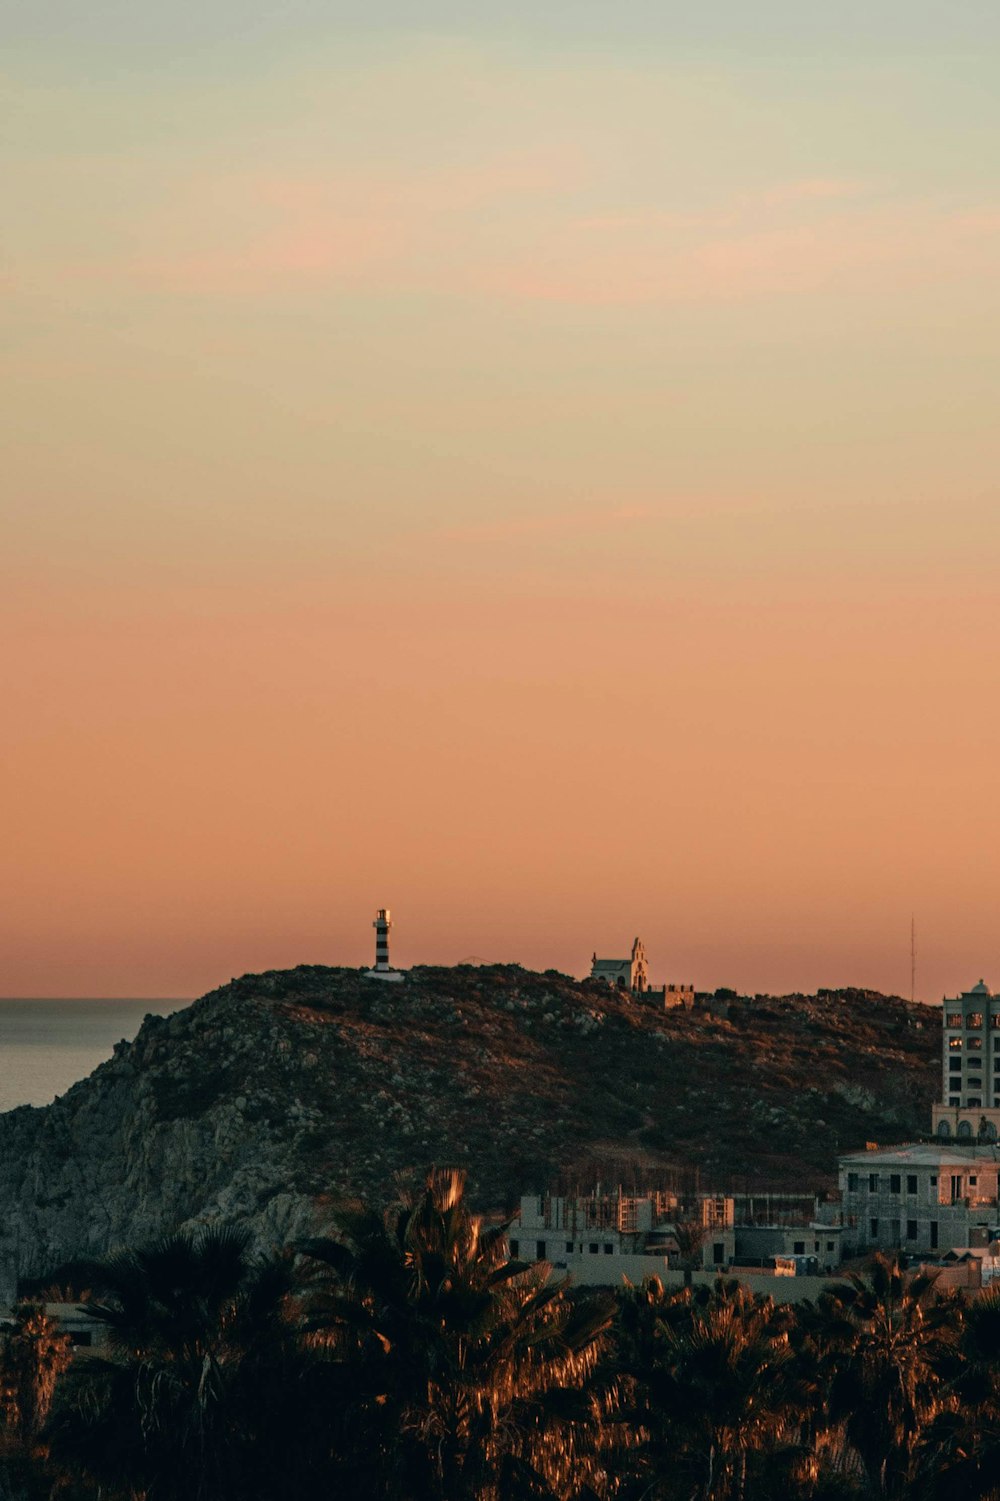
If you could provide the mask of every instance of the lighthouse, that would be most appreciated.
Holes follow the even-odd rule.
[[[389,936],[392,925],[391,914],[388,908],[377,909],[373,925],[376,935],[375,967],[365,972],[365,977],[401,983],[404,977],[402,972],[392,968],[389,958]]]
[[[378,909],[373,926],[376,931],[376,956],[375,969],[381,972],[390,970],[389,957],[389,935],[392,927],[391,916],[389,909]]]

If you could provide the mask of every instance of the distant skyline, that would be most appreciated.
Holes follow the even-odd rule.
[[[1000,221],[997,6],[977,3],[715,4],[530,5],[224,0],[176,9],[140,0],[2,6],[5,31],[3,335],[5,494],[0,610],[5,641],[0,993],[27,996],[192,996],[243,972],[304,962],[364,964],[376,905],[392,906],[399,963],[453,962],[471,953],[573,972],[644,937],[654,979],[771,992],[852,984],[909,994],[910,913],[916,913],[920,999],[1000,981],[998,909]]]

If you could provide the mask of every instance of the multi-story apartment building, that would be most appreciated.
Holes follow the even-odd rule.
[[[932,1128],[937,1138],[996,1142],[1000,1126],[1000,994],[995,996],[981,979],[972,989],[953,999],[943,1001],[942,1066],[941,1102],[932,1108]]]
[[[972,1144],[951,1147],[932,1142],[856,1152],[839,1158],[845,1248],[851,1255],[875,1249],[899,1249],[921,1254],[990,1243],[997,1238],[1000,1215],[997,1198],[1000,1147]]]

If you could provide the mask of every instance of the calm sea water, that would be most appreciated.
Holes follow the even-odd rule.
[[[183,1000],[0,999],[0,1112],[25,1104],[46,1105],[111,1056],[115,1042],[134,1039],[146,1014],[168,1015],[189,1003]]]

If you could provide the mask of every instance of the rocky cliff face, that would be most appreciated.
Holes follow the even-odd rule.
[[[736,1001],[723,1017],[704,1010],[658,1013],[595,984],[508,966],[413,969],[403,985],[380,985],[353,971],[315,967],[243,977],[168,1018],[147,1017],[138,1038],[48,1108],[20,1108],[0,1117],[1,1260],[23,1274],[38,1273],[71,1256],[96,1254],[125,1241],[140,1242],[182,1223],[222,1217],[252,1222],[266,1239],[279,1241],[309,1228],[328,1197],[350,1191],[383,1197],[396,1174],[436,1162],[468,1166],[472,1196],[483,1206],[500,1205],[563,1174],[585,1185],[635,1168],[650,1180],[669,1165],[697,1166],[704,1186],[815,1186],[833,1172],[836,1153],[870,1139],[897,1140],[926,1132],[938,1075],[940,1017],[929,1009],[862,992]]]

